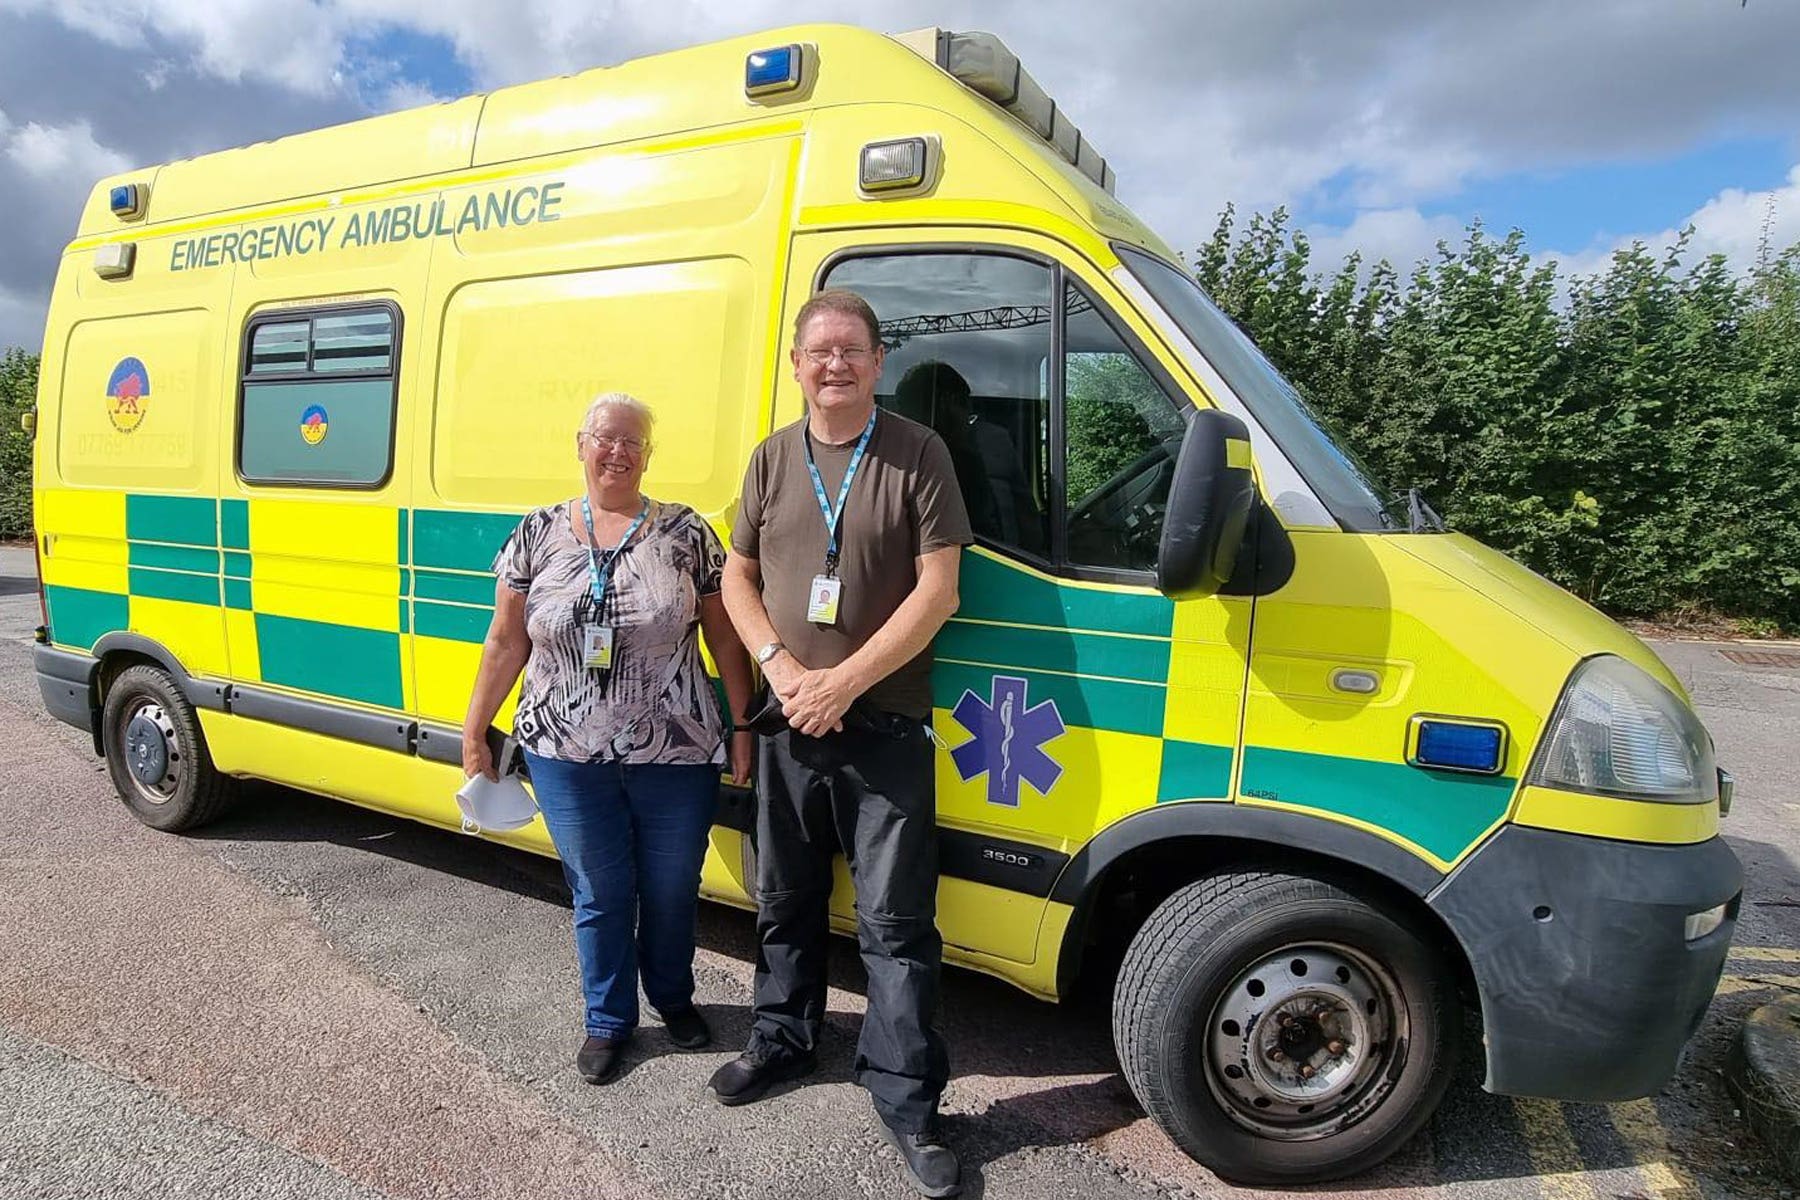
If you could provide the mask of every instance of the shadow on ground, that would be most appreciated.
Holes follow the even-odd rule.
[[[940,1023],[952,1049],[956,1095],[973,1114],[951,1114],[945,1122],[971,1173],[969,1195],[981,1195],[981,1166],[1031,1148],[1095,1142],[1142,1122],[1144,1115],[1121,1076],[1111,1045],[1107,988],[1091,984],[1067,1004],[1053,1005],[1031,999],[1005,983],[965,969],[945,972]],[[1480,1030],[1472,1017],[1465,1034],[1462,1063],[1440,1109],[1421,1136],[1394,1160],[1366,1176],[1300,1192],[1411,1188],[1446,1183],[1534,1179],[1546,1168],[1534,1159],[1532,1121],[1558,1117],[1573,1141],[1574,1158],[1559,1169],[1581,1171],[1630,1170],[1644,1163],[1642,1135],[1607,1107],[1516,1102],[1481,1091]],[[251,782],[239,808],[193,837],[200,840],[335,844],[566,908],[570,897],[555,860],[273,785]],[[1737,1126],[1717,1072],[1731,1033],[1756,997],[1742,992],[1717,999],[1680,1075],[1653,1102],[1678,1152],[1668,1169],[1704,1196],[1762,1196],[1763,1155]],[[747,964],[755,960],[755,927],[751,913],[705,903],[699,917],[699,947]],[[847,1081],[860,1017],[852,1010],[829,1013],[819,1073],[792,1086]],[[853,940],[838,938],[830,958],[830,985],[860,998],[865,979]],[[705,1005],[722,1045],[731,1045],[749,1031],[747,1006]],[[1739,846],[1747,866],[1794,868],[1773,846]],[[1232,1191],[1182,1158],[1183,1184],[1196,1190]]]

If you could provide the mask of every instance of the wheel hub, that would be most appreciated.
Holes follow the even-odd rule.
[[[133,714],[126,727],[124,741],[126,765],[141,794],[154,803],[165,803],[172,796],[179,781],[180,758],[174,726],[161,706],[154,703],[146,703]]]
[[[1343,987],[1317,986],[1294,992],[1255,1021],[1248,1061],[1251,1075],[1267,1092],[1299,1105],[1326,1099],[1342,1090],[1354,1078],[1356,1065],[1366,1054],[1369,1039],[1367,1024],[1358,999]]]
[[[1215,1008],[1206,1044],[1208,1083],[1235,1120],[1262,1136],[1283,1140],[1306,1140],[1331,1134],[1371,1110],[1392,1087],[1385,1068],[1404,1033],[1404,1011],[1392,980],[1378,964],[1343,946],[1300,945],[1283,948],[1255,962],[1232,982]]]

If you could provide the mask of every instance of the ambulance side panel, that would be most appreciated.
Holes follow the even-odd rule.
[[[114,283],[92,272],[93,251],[70,251],[61,264],[46,337],[35,466],[36,519],[52,646],[80,652],[133,636],[155,642],[192,673],[225,675],[228,666],[221,611],[221,568],[217,527],[217,430],[222,398],[220,317],[229,296],[229,279],[220,284],[171,278],[152,252],[141,255],[136,279]]]
[[[550,189],[561,198],[555,221],[446,239],[435,260],[418,327],[432,371],[420,386],[436,407],[421,406],[414,447],[409,658],[422,746],[452,738],[464,715],[494,599],[493,556],[525,510],[578,495],[581,483],[574,436],[587,406],[601,392],[626,391],[653,407],[657,418],[645,489],[653,497],[692,505],[727,540],[749,451],[776,420],[769,403],[781,348],[778,315],[800,142],[795,122],[519,164],[511,185]],[[704,870],[704,891],[742,903],[749,892],[737,832],[720,828]],[[727,788],[726,812],[748,812],[747,797]],[[526,830],[549,850],[539,823]],[[510,728],[511,699],[498,721]]]

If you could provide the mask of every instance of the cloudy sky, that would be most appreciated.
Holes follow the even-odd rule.
[[[38,346],[53,267],[91,182],[102,174],[795,21],[840,19],[891,32],[932,24],[998,32],[1116,166],[1119,196],[1181,249],[1200,244],[1228,200],[1244,212],[1287,204],[1327,267],[1352,248],[1408,265],[1478,216],[1494,229],[1523,228],[1533,251],[1586,271],[1630,239],[1660,242],[1691,221],[1700,246],[1748,262],[1768,221],[1780,246],[1800,240],[1800,2],[1784,0],[1178,0],[550,0],[0,0],[0,345]]]

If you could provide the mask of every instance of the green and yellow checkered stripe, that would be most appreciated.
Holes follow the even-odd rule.
[[[57,645],[88,649],[110,631],[131,631],[163,643],[195,675],[273,685],[330,699],[453,723],[460,720],[493,610],[492,557],[519,520],[518,514],[422,509],[303,499],[211,499],[65,490],[39,493],[39,525],[52,542],[44,563],[50,629]],[[938,637],[933,700],[947,735],[964,736],[944,722],[966,688],[985,699],[996,673],[1026,678],[1032,704],[1054,699],[1068,729],[1091,740],[1091,749],[1063,748],[1072,786],[1110,794],[1066,815],[1077,839],[1114,817],[1152,803],[1227,797],[1237,792],[1271,795],[1327,818],[1386,829],[1450,862],[1504,813],[1515,781],[1511,778],[1447,777],[1392,761],[1364,760],[1247,744],[1240,768],[1235,751],[1243,670],[1228,630],[1187,628],[1209,606],[1180,606],[1141,588],[1067,584],[978,549],[964,556],[961,609]]]
[[[275,685],[375,707],[412,710],[404,638],[479,646],[493,612],[492,556],[519,519],[516,514],[422,511],[289,500],[202,499],[151,495],[47,492],[40,497],[40,522],[51,546],[45,561],[46,596],[53,639],[60,645],[88,649],[110,632],[131,631],[166,644],[191,672]]]

